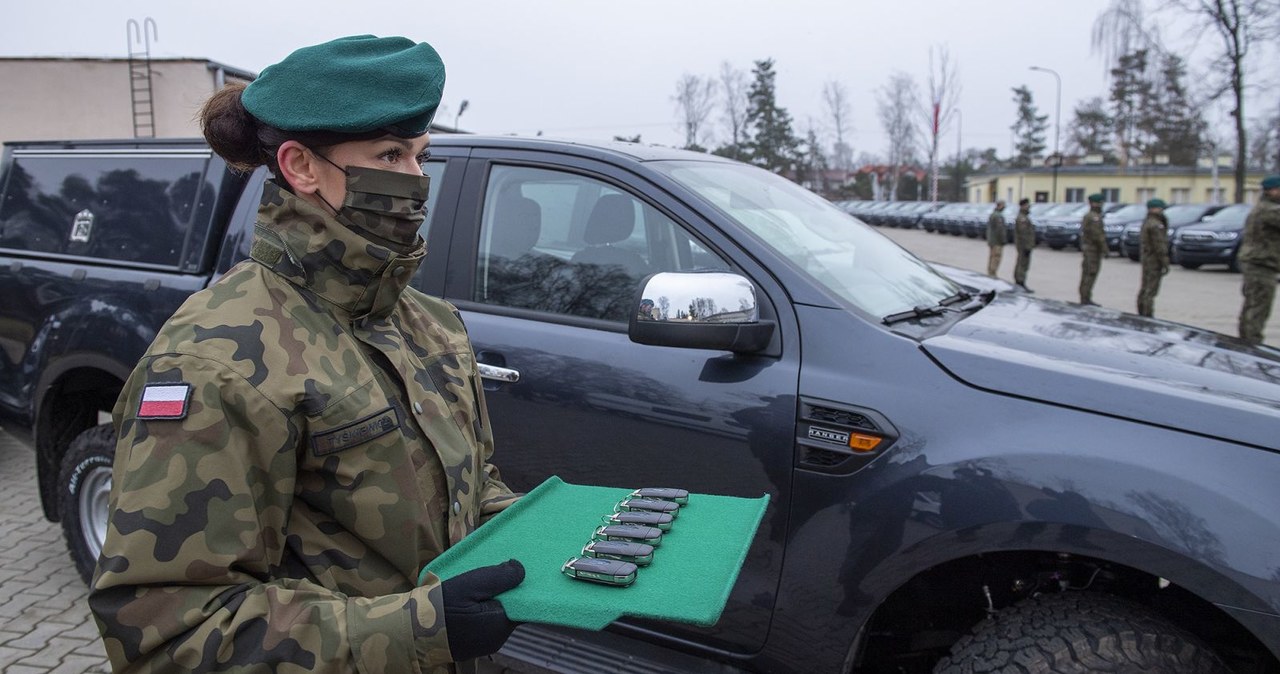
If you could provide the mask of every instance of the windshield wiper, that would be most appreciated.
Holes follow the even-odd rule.
[[[881,319],[884,324],[889,325],[907,320],[911,320],[940,315],[949,312],[956,312],[961,313],[980,308],[990,302],[994,297],[997,291],[992,290],[980,293],[976,296],[964,291],[960,291],[941,300],[935,305],[931,306],[921,305],[905,311],[887,315]],[[963,306],[955,307],[952,306],[964,302]]]

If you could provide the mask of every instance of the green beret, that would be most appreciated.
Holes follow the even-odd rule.
[[[441,100],[445,78],[444,66],[437,52],[428,43],[415,43],[409,38],[363,35],[342,38],[296,50],[279,63],[269,66],[242,92],[242,102],[247,111],[261,122],[285,131],[328,131],[354,134],[382,130],[400,137],[417,137],[427,131]]]
[[[1089,202],[1094,203],[1104,203],[1105,199],[1104,195],[1100,193],[1096,193],[1088,196],[1087,198]]]
[[[1276,174],[1267,177],[1263,179],[1261,185],[1263,190],[1268,190],[1276,188],[1280,188],[1280,174]]]
[[[1158,198],[1154,198],[1146,201],[1146,207],[1150,209],[1153,208],[1167,208],[1167,203],[1163,200]]]

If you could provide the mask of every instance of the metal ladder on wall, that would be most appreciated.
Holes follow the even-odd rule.
[[[134,137],[155,137],[154,101],[152,87],[152,77],[150,53],[150,44],[152,39],[158,39],[155,21],[148,17],[140,24],[133,19],[127,20],[128,54],[129,75]]]

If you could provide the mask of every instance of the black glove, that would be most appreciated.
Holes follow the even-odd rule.
[[[525,577],[524,566],[517,560],[511,559],[505,563],[477,568],[442,582],[441,589],[448,644],[454,661],[464,661],[491,654],[500,649],[516,626],[507,616],[503,607],[494,597],[519,585]]]

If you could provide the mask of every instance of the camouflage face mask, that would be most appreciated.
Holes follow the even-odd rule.
[[[321,195],[321,199],[335,211],[335,218],[347,226],[385,247],[404,253],[416,248],[419,242],[418,233],[425,219],[425,204],[429,194],[430,178],[426,176],[362,167],[340,167],[322,154],[316,154],[346,174],[346,194],[341,208],[335,208]]]

